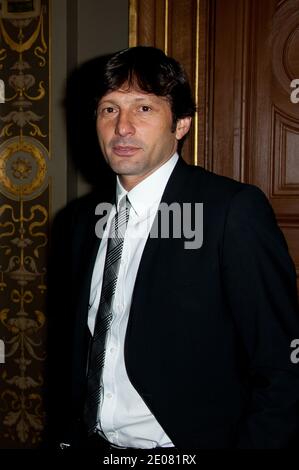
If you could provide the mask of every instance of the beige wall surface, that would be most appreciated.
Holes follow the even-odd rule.
[[[128,0],[52,0],[51,30],[52,48],[52,74],[51,79],[52,89],[51,112],[51,167],[50,171],[52,180],[51,189],[51,210],[52,216],[70,200],[88,192],[90,186],[73,167],[71,150],[68,145],[63,100],[64,102],[66,79],[75,68],[96,57],[122,49],[128,46]]]

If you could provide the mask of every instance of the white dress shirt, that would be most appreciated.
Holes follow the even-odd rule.
[[[103,397],[99,413],[102,431],[111,444],[122,447],[148,448],[173,446],[171,441],[129,380],[126,370],[124,359],[124,343],[135,280],[144,248],[165,187],[179,157],[175,153],[170,159],[153,173],[128,192],[123,187],[117,177],[116,197],[117,205],[127,193],[131,206],[123,247],[116,288],[112,304],[112,321],[107,336],[105,359],[102,377],[103,391]],[[109,215],[103,238],[98,251],[93,273],[90,294],[90,306],[88,318],[88,325],[92,335],[101,294],[102,281],[107,245],[107,235],[116,210],[114,206]]]

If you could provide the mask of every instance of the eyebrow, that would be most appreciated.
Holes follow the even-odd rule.
[[[108,99],[100,100],[100,103],[99,101],[98,106],[103,104],[106,103],[110,103],[117,104],[117,101],[112,98],[113,99]],[[134,99],[133,98],[133,102],[140,102],[145,100],[146,101],[149,99],[146,97],[139,97]]]

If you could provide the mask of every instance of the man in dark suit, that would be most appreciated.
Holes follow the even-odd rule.
[[[63,217],[64,235],[59,234],[58,253],[63,275],[52,289],[54,326],[53,330],[57,343],[54,365],[55,380],[52,384],[55,405],[48,417],[58,416],[52,427],[56,439],[62,446],[106,448],[177,450],[188,449],[285,448],[291,446],[298,436],[299,369],[290,359],[292,339],[299,338],[299,322],[295,271],[284,240],[267,199],[258,188],[216,175],[201,168],[187,165],[178,154],[190,127],[195,108],[187,78],[181,66],[158,49],[137,46],[115,54],[105,64],[103,74],[98,77],[97,121],[96,125],[99,143],[106,161],[117,176],[111,194],[102,199],[96,194],[77,200]],[[161,230],[167,214],[167,230]],[[112,236],[113,228],[121,234]]]

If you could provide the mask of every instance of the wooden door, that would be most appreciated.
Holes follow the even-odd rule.
[[[275,211],[278,222],[286,237],[297,271],[297,281],[299,293],[299,104],[290,98],[295,91],[291,86],[292,81],[299,78],[299,0],[130,0],[130,44],[146,44],[160,47],[183,63],[191,80],[198,105],[198,111],[191,136],[183,155],[186,161],[201,165],[217,173],[259,186],[267,195]]]

